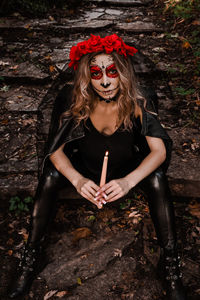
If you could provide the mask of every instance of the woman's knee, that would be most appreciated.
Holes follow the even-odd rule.
[[[167,176],[161,168],[159,168],[152,172],[146,179],[145,177],[144,183],[144,187],[150,191],[153,192],[165,192],[169,193],[169,189]]]
[[[60,184],[62,180],[64,180],[63,176],[55,167],[49,159],[45,162],[45,164],[43,170],[43,172],[40,178],[40,183],[42,184],[43,188],[51,188],[56,186]]]

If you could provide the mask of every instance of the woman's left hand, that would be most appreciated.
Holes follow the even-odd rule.
[[[104,198],[106,202],[112,202],[122,197],[128,193],[131,188],[129,183],[127,179],[125,178],[122,178],[118,179],[112,180],[101,187],[97,194],[97,198],[101,198],[103,193],[105,194]]]

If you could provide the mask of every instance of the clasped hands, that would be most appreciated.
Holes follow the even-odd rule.
[[[105,204],[109,202],[112,202],[122,197],[128,193],[131,188],[131,187],[128,181],[124,176],[124,178],[116,179],[110,181],[101,187],[96,184],[91,180],[87,178],[83,177],[79,179],[79,180],[76,187],[77,191],[85,198],[97,206],[99,209],[103,207],[103,204]]]

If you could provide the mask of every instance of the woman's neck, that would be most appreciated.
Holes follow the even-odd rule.
[[[117,101],[119,94],[118,92],[114,97],[106,99],[107,98],[104,98],[101,96],[95,91],[97,97],[97,101],[99,101],[103,103],[109,104]]]

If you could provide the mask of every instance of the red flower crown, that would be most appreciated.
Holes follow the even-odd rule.
[[[138,50],[133,47],[126,45],[123,40],[115,34],[113,34],[104,38],[99,37],[101,36],[96,36],[91,34],[91,36],[88,40],[81,42],[79,42],[76,46],[72,46],[71,51],[70,49],[69,59],[70,57],[69,67],[73,67],[75,71],[78,67],[78,63],[81,57],[86,54],[96,52],[104,52],[108,54],[113,53],[111,52],[115,51],[119,54],[124,56],[126,59],[128,54],[129,55],[133,56]]]

